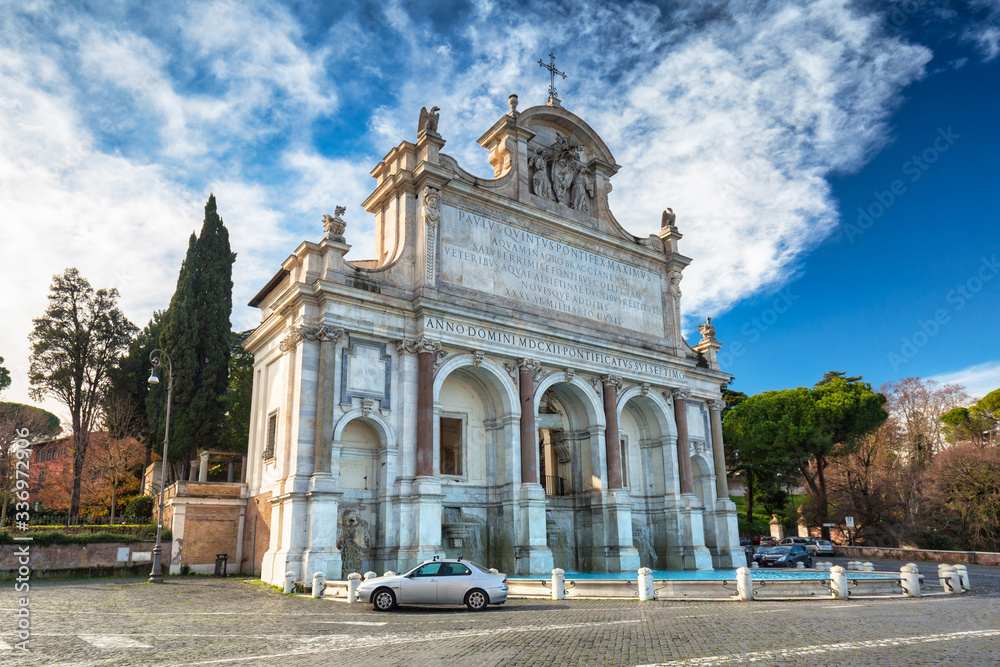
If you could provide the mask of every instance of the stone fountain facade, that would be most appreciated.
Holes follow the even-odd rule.
[[[730,378],[717,367],[715,328],[705,323],[700,344],[691,348],[681,335],[681,277],[691,260],[678,252],[681,236],[671,210],[664,212],[659,233],[639,239],[619,226],[608,206],[611,179],[620,168],[595,130],[555,100],[519,112],[513,95],[510,110],[479,138],[495,171],[492,178],[475,177],[442,151],[437,109],[422,112],[416,142],[402,141],[372,171],[377,185],[363,205],[376,218],[376,258],[364,261],[346,261],[348,231],[342,208],[324,219],[325,237],[301,243],[250,304],[261,309],[262,322],[245,344],[255,357],[248,500],[270,508],[268,550],[258,558],[264,580],[279,584],[287,570],[306,580],[319,570],[335,579],[348,569],[403,570],[437,554],[468,557],[511,574],[548,573],[554,567],[587,571],[730,568],[744,564],[724,471],[720,386]]]

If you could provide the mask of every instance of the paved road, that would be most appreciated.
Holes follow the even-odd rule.
[[[515,600],[478,614],[455,608],[404,608],[390,614],[379,614],[367,606],[289,596],[249,579],[171,578],[156,587],[138,580],[70,580],[33,583],[30,592],[31,627],[30,654],[13,651],[16,599],[10,583],[1,584],[0,665],[366,665],[678,665],[872,665],[1000,665],[1000,568],[987,568],[972,577],[975,592],[963,595],[908,599],[734,603],[681,601],[642,603],[635,601],[569,601]]]

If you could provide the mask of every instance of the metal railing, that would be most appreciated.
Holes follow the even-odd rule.
[[[555,496],[562,496],[566,495],[565,481],[564,478],[556,476],[547,476],[543,476],[543,483],[546,495]]]

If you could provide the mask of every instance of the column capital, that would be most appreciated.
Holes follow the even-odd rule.
[[[620,390],[623,385],[623,381],[621,376],[613,374],[608,374],[601,377],[601,384],[604,386],[613,385],[616,389]]]
[[[409,340],[405,339],[397,341],[395,345],[398,353],[420,354],[426,352],[434,354],[436,360],[447,356],[449,352],[442,350],[441,343],[426,336],[422,336],[415,340]]]
[[[671,393],[672,397],[676,400],[686,400],[690,398],[692,394],[691,390],[686,388],[675,388],[671,389]]]
[[[721,399],[715,399],[707,402],[710,410],[720,412],[724,410],[727,405],[725,401]]]
[[[523,357],[521,358],[517,358],[516,365],[518,369],[531,371],[532,373],[536,374],[541,370],[541,366],[540,362],[532,358]]]

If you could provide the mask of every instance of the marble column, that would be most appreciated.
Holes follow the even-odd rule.
[[[725,403],[719,400],[709,402],[710,421],[716,478],[716,498],[729,500],[729,492],[727,479],[722,427],[721,412],[725,407]]]
[[[604,407],[606,426],[605,436],[608,489],[623,489],[620,438],[617,407],[618,388],[621,383],[621,379],[612,375],[602,377]]]
[[[694,493],[690,455],[690,448],[687,418],[686,400],[690,395],[690,390],[678,389],[673,392],[674,413],[677,430],[677,450],[680,491],[682,495],[693,495]]]
[[[306,495],[307,501],[307,548],[303,557],[303,576],[308,579],[317,572],[322,572],[328,579],[339,579],[342,571],[341,553],[336,546],[339,518],[339,475],[333,475],[333,409],[336,402],[335,395],[336,346],[345,331],[324,325],[303,334],[308,339],[315,339],[319,345],[318,386],[316,408],[313,470]]]
[[[547,544],[546,525],[546,500],[544,488],[539,484],[534,399],[534,379],[540,368],[539,361],[528,358],[518,358],[517,362],[520,405],[520,459],[521,483],[519,487],[516,508],[518,518],[515,545],[515,571],[519,574],[549,574],[553,567],[553,559],[551,551]]]
[[[605,506],[605,553],[606,569],[611,572],[631,572],[637,570],[640,564],[638,549],[634,546],[631,515],[632,502],[628,491],[623,488],[620,439],[617,406],[618,391],[622,383],[620,376],[610,374],[601,378],[603,393],[606,429],[605,430],[605,445],[607,476],[607,490]]]
[[[433,420],[433,396],[434,352],[429,350],[421,350],[418,354],[417,430],[416,447],[416,477],[432,477],[434,473],[433,448],[434,427]]]
[[[535,411],[534,406],[534,378],[538,369],[538,362],[532,359],[518,359],[518,365],[519,372],[520,428],[521,484],[539,483],[536,444]]]
[[[739,545],[738,522],[735,504],[730,500],[726,469],[721,413],[726,407],[724,400],[717,399],[709,402],[710,423],[716,480],[716,496],[713,526],[715,533],[715,550],[713,554],[713,561],[716,567],[726,569],[744,566],[745,557]]]
[[[713,555],[705,545],[704,510],[694,492],[691,463],[686,400],[690,395],[690,391],[685,389],[676,389],[673,393],[674,411],[677,430],[677,452],[679,477],[680,503],[677,514],[681,542],[683,567],[687,570],[709,570],[713,568]]]

